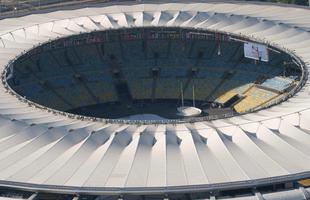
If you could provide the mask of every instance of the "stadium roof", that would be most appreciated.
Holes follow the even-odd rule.
[[[65,116],[32,106],[8,92],[1,83],[0,92],[0,185],[15,187],[60,191],[79,191],[112,193],[121,191],[138,192],[152,192],[185,190],[189,191],[222,188],[236,188],[246,185],[253,185],[309,177],[310,173],[310,116],[309,85],[307,82],[300,91],[285,102],[261,111],[231,118],[210,121],[191,123],[149,125],[106,123],[79,119]],[[191,27],[219,31],[252,38],[294,53],[309,67],[310,55],[310,10],[298,7],[242,2],[224,2],[220,1],[199,3],[190,1],[175,3],[150,3],[141,4],[133,2],[128,5],[100,5],[87,8],[64,10],[0,20],[0,66],[2,71],[8,63],[18,55],[38,44],[64,36],[97,30],[104,30],[112,28],[152,26],[170,26]]]

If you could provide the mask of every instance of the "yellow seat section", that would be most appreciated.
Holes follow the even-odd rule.
[[[280,94],[278,94],[274,92],[262,89],[255,86],[254,86],[245,93],[245,98],[239,102],[234,106],[234,108],[237,112],[242,113],[247,111],[258,107],[263,105],[264,104],[277,97]]]
[[[250,83],[243,85],[235,88],[226,92],[216,99],[216,100],[218,103],[222,103],[222,104],[229,100],[230,99],[237,94],[241,95],[248,90],[254,85],[253,83]]]
[[[309,187],[310,185],[310,179],[306,179],[298,181],[299,184],[305,187]]]
[[[222,103],[223,104],[233,97],[237,94],[239,94],[234,91],[235,90],[231,90],[222,95],[218,98],[217,99],[216,101],[219,103]]]

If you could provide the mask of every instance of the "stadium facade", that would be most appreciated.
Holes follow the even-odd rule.
[[[310,192],[305,183],[310,176],[310,110],[308,76],[308,70],[310,58],[310,10],[306,8],[272,4],[219,1],[201,2],[197,1],[163,2],[128,2],[116,4],[101,4],[78,8],[60,10],[4,19],[0,21],[0,42],[2,77],[0,106],[0,184],[2,193],[20,194],[25,197],[39,199],[56,198],[107,199],[247,199],[310,199]],[[212,32],[232,37],[241,41],[249,41],[267,45],[270,50],[285,52],[301,71],[301,78],[296,88],[277,101],[254,111],[218,119],[198,118],[187,120],[123,120],[101,119],[71,114],[47,107],[29,100],[13,90],[7,80],[12,70],[20,70],[12,66],[22,57],[40,47],[69,36],[101,31],[122,29],[145,28],[179,28]],[[40,81],[40,77],[33,74],[34,78]]]

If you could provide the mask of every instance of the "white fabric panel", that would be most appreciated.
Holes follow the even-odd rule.
[[[105,186],[108,187],[115,187],[119,186],[123,187],[125,186],[128,175],[130,168],[126,167],[128,166],[132,166],[132,165],[135,155],[139,141],[139,138],[137,133],[135,133],[133,137],[132,141],[124,150],[120,156],[118,163],[116,164],[107,181]]]
[[[130,16],[131,16],[132,20],[133,20],[132,25],[133,26],[142,27],[143,25],[144,19],[145,21],[144,17],[144,13],[142,12],[135,12],[133,13],[128,14],[130,13],[126,14]]]
[[[193,137],[191,132],[188,130],[179,130],[181,131],[177,131],[177,135],[181,140],[180,149],[183,159],[184,166],[188,183],[189,184],[193,185],[198,184],[202,184],[207,182],[207,179],[204,173],[204,171],[200,163],[200,161],[195,148],[195,141]]]
[[[44,179],[43,182],[35,182],[38,183],[43,183],[53,185],[59,185],[63,184],[66,180],[65,177],[61,177],[56,179],[57,176],[54,176],[55,173],[56,175],[58,171],[61,170],[65,163],[67,163],[70,159],[76,152],[80,148],[84,141],[75,145],[69,149],[62,155],[51,164],[49,169],[49,173],[50,174],[46,173],[45,181]]]
[[[196,13],[196,15],[194,15],[191,19],[187,21],[182,24],[183,26],[192,27],[197,26],[197,24],[201,24],[202,23],[210,17],[211,16],[207,13],[201,12],[203,13]]]
[[[75,33],[82,32],[80,33],[85,32],[88,30],[82,27],[84,26],[82,26],[77,24],[75,21],[71,20],[70,21],[66,27],[67,29],[73,32],[77,32]]]
[[[249,151],[249,150],[244,149],[243,145],[252,145],[250,144],[244,144],[247,142],[251,143],[244,138],[245,137],[246,137],[245,133],[242,133],[239,129],[234,131],[233,136],[223,137],[223,141],[225,145],[235,160],[237,161],[239,165],[246,174],[252,179],[257,179],[266,177],[268,174],[260,165],[257,161],[255,157],[250,156]],[[241,139],[243,143],[242,145],[238,144],[238,141],[239,143]],[[224,135],[227,130],[223,131]],[[239,135],[243,134],[243,137]],[[230,132],[229,130],[228,133]]]
[[[150,163],[151,156],[151,152],[153,147],[156,143],[157,142],[154,135],[156,130],[157,129],[149,131],[148,130],[144,131],[140,136],[136,154],[130,170],[130,172],[127,178],[126,185],[128,187],[132,187],[136,186],[145,187],[147,186],[148,174]]]
[[[109,176],[118,160],[120,155],[124,148],[128,145],[131,138],[129,134],[125,131],[127,130],[128,132],[128,127],[120,127],[120,128],[116,130],[115,129],[116,133],[113,133],[113,138],[110,144],[110,145],[98,164],[96,168],[88,179],[86,183],[87,185],[92,186],[104,186]]]
[[[174,127],[170,125],[168,125],[166,132],[166,164],[167,184],[168,186],[173,185],[185,185],[189,182],[188,181],[186,174],[183,158],[180,150],[180,146],[183,141],[176,134],[177,127]]]
[[[250,158],[256,158],[251,162],[256,162],[256,167],[261,168],[258,170],[263,170],[262,174],[266,174],[264,175],[267,176],[273,174],[279,176],[287,174],[288,172],[283,168],[279,164],[266,154],[264,152],[260,147],[256,145],[254,141],[256,140],[256,135],[248,132],[244,132],[244,130],[238,128],[235,133],[234,136],[233,141],[238,144],[238,145],[244,152],[250,156]]]
[[[149,173],[147,182],[147,186],[152,187],[154,187],[163,185],[167,186],[166,160],[167,162],[166,147],[166,137],[165,135],[166,127],[163,125],[158,128],[158,129],[155,135],[156,142],[152,149],[150,160]]]
[[[100,15],[98,16],[93,16],[89,17],[95,22],[99,24],[96,25],[99,25],[105,28],[112,28],[113,26],[113,25],[109,19],[106,15]]]
[[[307,156],[303,154],[294,147],[293,147],[282,140],[274,133],[270,130],[266,129],[264,126],[260,126],[257,132],[257,137],[261,140],[265,147],[264,151],[269,153],[268,154],[270,155],[279,163],[283,166],[287,168],[292,173],[301,170],[301,171],[305,170],[305,164],[309,162],[310,162],[310,160]]]
[[[50,184],[49,183],[56,183],[63,181],[62,179],[57,180],[53,179],[52,175],[56,173],[72,156],[80,147],[84,142],[86,140],[87,134],[83,133],[79,134],[80,133],[70,132],[55,145],[54,145],[53,149],[56,149],[53,153],[56,158],[56,159],[51,162],[47,165],[45,165],[43,169],[37,173],[34,177],[29,180],[29,182],[41,184],[44,183]],[[59,149],[61,154],[55,154],[55,151],[58,151]]]
[[[57,141],[56,142],[52,142],[44,146],[40,147],[35,151],[34,151],[29,155],[19,160],[5,169],[1,171],[0,176],[3,179],[9,180],[11,177],[12,176],[20,170],[27,166],[46,153]],[[13,180],[16,180],[14,177]]]
[[[289,143],[301,152],[303,152],[306,156],[310,150],[310,148],[307,143],[310,139],[310,135],[298,128],[294,126],[288,121],[283,121],[281,124],[279,131],[280,131],[282,139],[288,143]],[[282,135],[283,133],[283,137]]]
[[[4,118],[2,118],[0,123],[1,127],[0,125],[1,130],[0,134],[0,138],[9,136],[10,135],[22,132],[22,130],[25,130],[28,126],[28,125],[22,122],[8,120]],[[0,147],[0,149],[1,151],[1,148],[6,149],[2,147]]]
[[[238,163],[234,159],[231,154],[228,150],[220,135],[221,134],[214,130],[212,132],[208,138],[208,146],[215,155],[219,161],[222,167],[225,171],[227,176],[232,180],[245,180],[249,179],[248,175],[243,171]]]
[[[107,150],[111,143],[112,139],[107,138],[109,139],[103,145],[96,149],[93,153],[83,164],[75,173],[66,183],[66,185],[73,186],[79,186],[84,185],[87,183],[86,182],[98,165],[98,164]]]
[[[86,29],[90,31],[93,30],[98,30],[100,29],[94,22],[91,18],[87,17],[82,17],[78,18],[75,18],[71,20],[73,22],[80,26],[81,26]]]
[[[193,137],[196,142],[195,141],[195,146],[197,150],[198,155],[205,174],[208,180],[208,183],[214,183],[225,182],[229,180],[229,178],[221,164],[217,158],[214,152],[213,153],[209,147],[208,149],[208,140],[207,135],[208,137],[208,132],[212,134],[213,130],[209,129],[199,129],[198,128],[197,133],[193,134]]]
[[[106,135],[100,134],[91,134],[82,145],[78,150],[67,162],[53,177],[55,181],[59,184],[58,180],[64,180],[61,184],[65,185],[66,183],[78,169],[87,159],[99,146],[105,143],[107,139]]]

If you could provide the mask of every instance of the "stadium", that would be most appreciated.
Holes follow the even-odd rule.
[[[181,0],[177,1],[139,1],[76,3],[17,13],[0,16],[0,64],[1,70],[0,97],[0,199],[82,199],[86,200],[123,199],[176,199],[293,200],[310,200],[310,110],[308,74],[310,55],[310,9],[302,6],[256,2],[228,1],[191,1]]]

